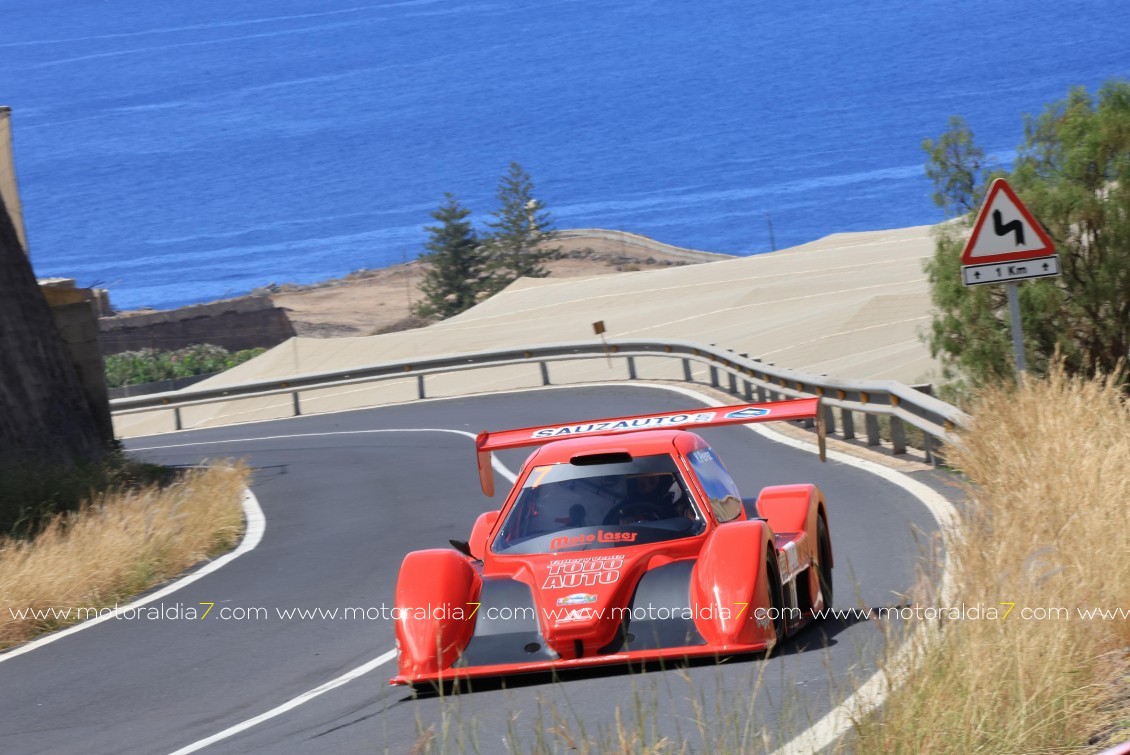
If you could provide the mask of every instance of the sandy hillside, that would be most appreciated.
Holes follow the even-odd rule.
[[[418,288],[426,266],[418,260],[381,269],[359,271],[344,278],[305,286],[286,284],[268,289],[274,304],[287,310],[299,336],[310,337],[364,336],[392,326],[409,316],[409,305],[420,297]],[[550,261],[547,266],[553,278],[574,278],[685,265],[730,258],[729,256],[672,247],[641,236],[614,231],[582,230],[564,231],[556,244],[562,251],[561,257]]]

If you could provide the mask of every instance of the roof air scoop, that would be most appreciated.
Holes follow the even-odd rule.
[[[592,466],[599,465],[628,463],[632,462],[632,456],[626,451],[614,451],[610,452],[604,452],[574,455],[570,460],[570,464],[577,466]]]

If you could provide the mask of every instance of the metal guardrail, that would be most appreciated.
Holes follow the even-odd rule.
[[[712,386],[749,401],[771,401],[786,397],[822,396],[826,430],[848,440],[857,437],[854,413],[864,415],[863,433],[868,445],[880,445],[880,417],[887,417],[893,454],[907,453],[905,424],[922,430],[928,459],[936,462],[937,441],[950,441],[950,432],[968,418],[960,410],[928,394],[929,386],[911,387],[895,381],[844,380],[784,368],[720,348],[684,341],[636,340],[608,342],[607,346],[590,342],[556,344],[517,349],[487,351],[383,364],[357,369],[314,373],[214,388],[199,388],[118,399],[109,402],[115,417],[162,410],[172,411],[174,430],[184,429],[181,410],[187,407],[290,394],[294,417],[303,414],[301,395],[304,390],[334,388],[415,376],[418,399],[427,398],[427,376],[489,367],[538,366],[541,386],[552,385],[550,365],[556,362],[612,358],[626,360],[629,381],[638,379],[636,358],[663,357],[682,360],[683,380],[696,384],[691,363],[706,365]]]

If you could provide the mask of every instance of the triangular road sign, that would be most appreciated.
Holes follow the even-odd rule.
[[[1049,256],[1055,254],[1054,243],[1004,179],[996,179],[991,185],[985,201],[978,215],[971,235],[964,248],[961,259],[963,265],[1015,261]]]

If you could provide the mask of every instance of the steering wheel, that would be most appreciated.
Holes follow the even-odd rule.
[[[605,518],[603,524],[608,526],[621,524],[621,519],[628,519],[633,523],[637,522],[658,521],[661,517],[651,506],[640,504],[624,503],[613,508]]]

